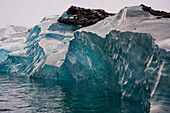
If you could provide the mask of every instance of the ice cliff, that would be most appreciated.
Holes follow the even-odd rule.
[[[134,100],[142,105],[144,111],[149,111],[149,104],[148,99],[153,96],[156,90],[162,76],[169,76],[170,74],[169,70],[170,46],[170,19],[164,18],[159,19],[148,12],[144,11],[141,6],[135,6],[122,9],[119,13],[118,13],[113,16],[110,16],[105,19],[100,21],[93,25],[88,27],[84,27],[81,25],[61,23],[57,21],[60,17],[58,16],[52,16],[46,17],[28,33],[26,38],[14,38],[9,41],[10,37],[0,37],[0,72],[13,73],[20,73],[25,74],[31,77],[45,78],[78,82],[83,81],[89,81],[95,85],[117,91],[121,93],[124,100]],[[65,12],[61,17],[71,17],[73,15],[70,15]]]

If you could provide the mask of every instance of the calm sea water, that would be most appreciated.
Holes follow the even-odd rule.
[[[60,81],[60,82],[54,80],[36,79],[32,79],[25,76],[19,75],[14,75],[0,74],[0,112],[20,113],[31,112],[67,112],[78,113],[83,112],[96,113],[94,112],[101,113],[137,113],[143,112],[142,108],[140,104],[132,101],[122,101],[121,98],[120,94],[108,89],[101,89],[101,88],[86,84],[80,83],[73,83],[64,81]]]

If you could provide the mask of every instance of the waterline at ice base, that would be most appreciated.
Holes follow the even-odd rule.
[[[1,74],[0,76],[5,77],[4,75],[13,76],[23,76],[36,81],[49,81],[54,80],[57,84],[74,90],[72,91],[78,93],[82,92],[75,89],[83,86],[88,88],[92,94],[91,87],[98,91],[103,90],[114,93],[109,95],[113,98],[117,98],[113,101],[114,105],[120,106],[115,110],[106,112],[142,112],[140,113],[170,112],[170,31],[170,19],[168,16],[168,12],[166,16],[156,15],[158,13],[151,13],[155,10],[148,11],[146,6],[143,5],[139,6],[133,6],[124,8],[115,14],[108,13],[103,10],[93,10],[81,8],[73,6],[70,8],[60,16],[59,15],[46,17],[29,32],[7,35],[9,36],[0,36],[0,70]],[[97,107],[93,112],[105,112],[105,110],[101,110]],[[62,82],[67,84],[71,83],[72,88],[68,86],[63,86]],[[86,88],[81,90],[87,93],[87,89]],[[76,112],[84,112],[82,111],[73,111]],[[109,106],[113,108],[117,106]]]

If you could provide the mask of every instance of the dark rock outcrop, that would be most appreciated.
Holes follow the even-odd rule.
[[[164,11],[154,10],[150,7],[144,6],[146,5],[141,4],[140,6],[142,6],[142,8],[145,12],[146,11],[155,16],[160,16],[166,18],[170,18],[170,12],[168,13]]]
[[[28,29],[27,33],[28,32],[31,32],[32,28]]]
[[[94,24],[101,20],[102,20],[109,16],[113,16],[115,14],[105,12],[104,10],[98,9],[87,9],[74,6],[71,6],[66,12],[66,14],[71,15],[73,16],[70,18],[62,18],[62,15],[58,20],[59,22],[67,24],[73,24],[85,26],[89,26]]]

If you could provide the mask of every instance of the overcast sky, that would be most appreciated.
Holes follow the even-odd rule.
[[[126,6],[130,6],[139,5],[142,3],[152,7],[155,9],[163,10],[166,11],[170,12],[170,0],[0,0],[0,28],[4,26],[5,25],[11,25],[9,24],[15,25],[19,25],[24,26],[31,27],[35,25],[40,21],[44,18],[43,17],[50,15],[56,15],[60,14],[66,10],[72,5],[80,6],[90,8],[100,8],[104,9],[109,12],[112,12],[117,13],[118,11]]]

